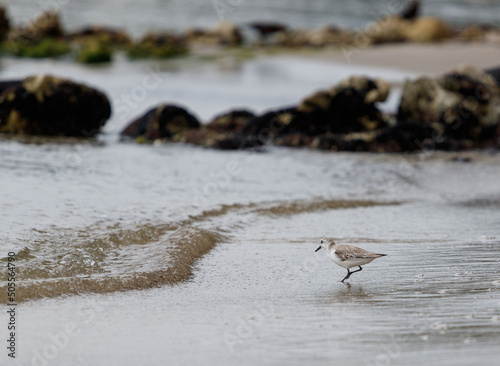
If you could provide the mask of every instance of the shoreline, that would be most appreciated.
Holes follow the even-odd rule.
[[[289,57],[312,59],[330,62],[348,66],[363,66],[373,68],[384,68],[435,76],[445,73],[463,64],[468,64],[483,70],[498,66],[500,62],[500,48],[493,42],[467,42],[447,41],[437,43],[404,43],[369,46],[365,48],[339,49],[330,49],[307,52],[288,53]]]

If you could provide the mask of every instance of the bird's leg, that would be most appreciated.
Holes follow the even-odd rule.
[[[358,265],[359,269],[355,271],[350,272],[352,271],[349,271],[349,269],[347,269],[348,273],[341,282],[343,283],[346,279],[347,279],[354,273],[358,272],[362,270],[362,268],[363,267],[359,266]]]
[[[358,270],[350,272],[352,273],[350,274],[358,272],[362,270],[362,267],[361,266],[357,266],[360,268]]]
[[[341,280],[342,284],[346,279],[348,279],[353,272],[350,272],[348,268],[347,271],[348,272],[346,276],[345,276],[343,280]]]

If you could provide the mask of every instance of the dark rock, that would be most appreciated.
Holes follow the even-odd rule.
[[[357,132],[345,134],[337,134],[327,133],[316,137],[311,144],[311,147],[323,150],[338,151],[351,151],[353,152],[370,151],[370,147],[376,136],[376,132],[374,131],[359,133]]]
[[[485,70],[484,71],[484,72],[492,76],[495,80],[498,86],[500,87],[500,67],[494,67],[496,68],[492,68]]]
[[[132,44],[131,38],[129,36],[124,30],[107,27],[99,26],[89,26],[77,31],[70,34],[69,38],[79,41],[84,41],[97,39],[102,42],[103,41],[111,45],[118,46],[128,46]]]
[[[289,123],[299,114],[294,106],[268,112],[267,112],[262,115],[251,118],[243,129],[243,132],[248,135],[258,136],[263,141],[272,139],[283,133],[284,130]]]
[[[294,147],[303,147],[310,146],[314,139],[314,137],[305,135],[298,133],[291,133],[286,135],[278,137],[273,141],[274,144],[279,146]]]
[[[172,137],[172,142],[193,144],[195,145],[207,147],[212,147],[215,143],[219,136],[219,134],[213,131],[210,131],[204,128],[193,128],[184,130],[180,133],[177,134]]]
[[[10,25],[9,20],[7,17],[5,8],[2,6],[0,6],[0,40],[5,38],[7,35],[10,29]]]
[[[404,19],[412,19],[418,16],[419,11],[420,7],[420,1],[416,0],[412,0],[400,13],[400,17]]]
[[[9,81],[0,83],[0,132],[15,134],[90,137],[94,136],[105,123],[111,114],[111,108],[106,95],[99,91],[89,87],[69,80],[48,75],[39,75],[29,77],[20,81]]]
[[[238,133],[220,133],[203,127],[199,129],[189,129],[181,132],[174,136],[173,141],[176,142],[187,143],[205,147],[226,150],[236,150],[254,148],[262,146],[264,142],[260,140],[255,136],[251,136]]]
[[[284,31],[287,29],[287,26],[283,24],[279,23],[267,22],[253,22],[248,24],[250,27],[257,31],[260,35],[264,37],[270,34],[273,34],[277,32]]]
[[[289,123],[283,132],[300,132],[310,135],[317,135],[327,133],[342,133],[368,131],[378,129],[386,126],[385,118],[375,105],[376,102],[383,101],[387,98],[390,86],[383,80],[360,77],[352,77],[342,81],[329,91],[320,91],[302,101],[297,110],[300,114]]]
[[[429,77],[422,77],[415,80],[405,82],[403,89],[397,116],[398,120],[406,122],[415,123],[430,124],[438,121],[444,109],[450,107],[459,101],[460,97],[445,92],[440,86],[437,80]]]
[[[377,135],[375,139],[376,147],[379,151],[390,152],[405,152],[429,150],[434,150],[438,149],[443,150],[449,150],[452,148],[452,144],[448,138],[442,135],[431,127],[425,125],[414,123],[399,123],[395,126],[392,126],[382,130]]]
[[[483,147],[487,147],[492,148],[499,150],[500,150],[500,123],[497,127],[497,128],[493,135],[492,139],[487,142]]]
[[[262,141],[272,140],[276,144],[286,146],[303,146],[308,145],[313,141],[311,137],[328,134],[344,134],[352,132],[360,132],[373,131],[387,126],[386,117],[376,108],[375,103],[386,99],[389,91],[389,84],[381,80],[377,80],[361,77],[352,77],[341,82],[332,89],[318,92],[306,98],[296,107],[291,107],[268,112],[264,114],[250,119],[242,131],[249,135],[257,136]],[[347,145],[352,145],[351,141]]]
[[[149,141],[165,138],[169,139],[174,138],[178,134],[190,129],[198,129],[200,125],[199,121],[185,109],[174,105],[166,105],[165,104],[152,108],[143,115],[130,123],[121,133],[122,136],[135,138],[142,137]]]
[[[5,81],[0,81],[0,93],[1,95],[4,91],[9,89],[15,87],[19,86],[21,82],[20,80],[9,80]]]
[[[404,86],[397,117],[399,121],[428,125],[441,134],[456,140],[484,141],[492,138],[494,132],[500,121],[500,91],[496,82],[492,76],[468,66],[458,69],[436,79],[422,78],[412,81],[407,81]]]
[[[233,111],[216,116],[210,123],[206,125],[207,129],[222,133],[227,132],[242,133],[245,127],[248,123],[250,119],[256,117],[253,113],[246,110],[233,110]]]
[[[409,152],[442,149],[447,150],[458,148],[458,145],[440,135],[430,127],[417,124],[401,124],[395,126],[391,126],[380,130],[367,131],[363,132],[352,132],[344,134],[338,134],[326,133],[315,137],[309,146],[317,149],[334,151],[371,152]]]

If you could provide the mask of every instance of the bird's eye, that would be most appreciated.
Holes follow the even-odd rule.
[[[323,244],[324,242],[324,240],[321,240],[320,243]]]

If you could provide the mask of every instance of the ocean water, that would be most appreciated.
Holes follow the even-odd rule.
[[[145,0],[140,2],[128,0],[42,0],[38,1],[20,0],[5,0],[1,2],[8,7],[8,11],[17,24],[26,24],[44,9],[55,9],[61,12],[64,25],[69,29],[74,29],[91,24],[101,24],[124,28],[126,24],[126,29],[133,35],[138,36],[149,30],[168,29],[182,30],[191,27],[211,27],[221,20],[225,20],[243,24],[253,21],[265,21],[280,22],[296,28],[314,28],[325,25],[332,25],[355,29],[362,29],[383,15],[398,13],[408,1],[390,0],[353,0],[349,1],[327,0],[300,1],[295,0]],[[488,0],[427,0],[422,2],[422,14],[438,16],[456,24],[481,23],[500,25],[500,2]]]

